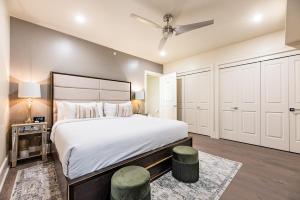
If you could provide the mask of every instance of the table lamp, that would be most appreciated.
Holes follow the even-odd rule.
[[[135,92],[135,100],[144,100],[145,96],[144,91],[143,90]],[[140,106],[141,106],[139,102],[138,105],[138,110],[137,114],[140,114]]]
[[[40,84],[32,82],[22,82],[24,83],[19,83],[18,88],[18,98],[26,98],[28,101],[28,106],[27,121],[26,119],[25,123],[32,123],[31,111],[32,103],[32,99],[35,98],[41,98],[41,95]]]

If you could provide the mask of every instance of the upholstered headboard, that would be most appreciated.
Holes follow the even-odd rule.
[[[116,103],[125,102],[131,100],[131,82],[122,81],[93,77],[84,76],[54,72],[51,72],[52,101],[52,123],[56,122],[57,115],[56,117],[57,110],[55,101],[60,101],[83,102],[98,101]]]

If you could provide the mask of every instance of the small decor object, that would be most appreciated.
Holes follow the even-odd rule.
[[[33,121],[36,123],[43,122],[45,122],[45,117],[43,116],[35,116],[37,117],[33,117]]]
[[[145,99],[145,95],[143,90],[135,92],[135,100],[140,100],[140,101]],[[138,109],[137,114],[140,114],[141,108],[140,109],[141,105],[139,101],[138,103]]]
[[[32,82],[26,82],[24,83],[19,83],[18,88],[18,97],[21,98],[26,98],[28,101],[28,116],[26,121],[24,122],[27,123],[31,123],[32,121],[31,116],[32,98],[41,98],[41,95],[40,84]]]
[[[191,147],[187,146],[178,146],[173,148],[172,169],[172,173],[173,177],[180,181],[188,183],[193,183],[198,181],[199,179],[199,164],[198,151],[195,149]]]
[[[129,166],[122,168],[113,174],[111,181],[111,200],[150,200],[151,198],[150,181],[150,173],[145,168],[138,166]]]

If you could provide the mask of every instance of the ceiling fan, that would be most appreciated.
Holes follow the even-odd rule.
[[[167,39],[173,35],[175,32],[175,35],[179,35],[196,29],[204,27],[210,25],[214,24],[214,20],[211,20],[194,23],[185,25],[172,26],[171,23],[174,17],[170,14],[165,14],[163,18],[163,20],[165,24],[166,25],[162,26],[150,20],[133,13],[132,12],[130,16],[139,21],[143,23],[151,25],[156,28],[161,29],[163,34],[163,38],[160,41],[159,46],[159,50],[162,50],[167,41]]]

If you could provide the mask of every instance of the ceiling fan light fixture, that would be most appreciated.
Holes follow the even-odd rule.
[[[175,35],[179,35],[197,29],[214,24],[214,20],[203,21],[195,23],[183,25],[175,26],[169,23],[171,23],[173,19],[173,15],[169,14],[164,15],[163,20],[166,24],[164,26],[160,26],[160,25],[146,18],[145,18],[131,12],[130,16],[141,22],[145,24],[149,24],[157,28],[162,30],[162,34],[163,36],[159,43],[159,47],[158,48],[162,57],[166,55],[166,52],[162,51],[169,37],[170,38],[175,32]]]

